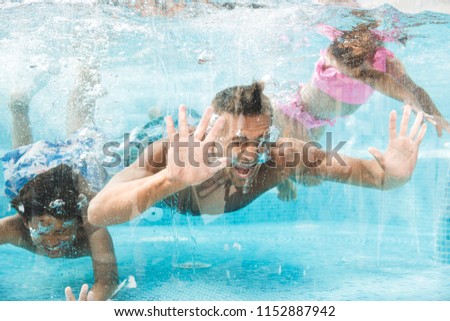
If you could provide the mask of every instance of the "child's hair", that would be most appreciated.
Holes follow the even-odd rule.
[[[364,61],[373,59],[376,49],[380,44],[379,40],[376,39],[371,31],[372,28],[376,27],[377,24],[371,23],[369,24],[359,24],[350,31],[343,31],[343,34],[333,42],[330,46],[331,53],[340,61],[352,68],[360,66]]]
[[[253,82],[253,84],[249,86],[235,86],[227,88],[217,93],[212,101],[212,105],[216,113],[221,114],[227,112],[235,115],[254,116],[264,114],[272,114],[272,106],[268,97],[263,94],[264,87],[264,83],[260,82]]]
[[[81,208],[83,204],[83,198],[85,203],[89,196],[89,188],[84,178],[74,172],[70,166],[62,164],[38,175],[28,182],[20,191],[18,196],[11,201],[11,204],[27,222],[34,216],[39,216],[47,214],[63,220],[77,219],[81,222]]]

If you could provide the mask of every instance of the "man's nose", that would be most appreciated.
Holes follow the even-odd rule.
[[[244,147],[241,151],[241,159],[247,162],[251,162],[251,163],[256,161],[258,156],[257,154],[258,150],[257,146],[249,145]]]

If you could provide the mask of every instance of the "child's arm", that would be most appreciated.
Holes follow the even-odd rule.
[[[403,102],[407,104],[411,104],[413,108],[418,108],[418,111],[423,111],[426,113],[425,118],[435,125],[439,136],[441,136],[443,127],[448,131],[450,131],[450,126],[442,116],[426,92],[421,88],[417,86],[417,91],[411,91],[412,87],[405,86],[407,80],[403,80],[403,84],[396,79],[393,75],[370,68],[364,68],[350,72],[351,76],[364,82],[376,90],[392,98]]]
[[[0,245],[12,243],[14,237],[16,233],[15,232],[15,219],[12,217],[5,217],[1,219],[0,220]]]
[[[95,280],[90,292],[87,284],[84,284],[81,288],[78,298],[79,301],[97,301],[108,300],[114,293],[118,285],[118,274],[115,254],[111,237],[106,228],[101,228],[95,227],[88,223],[84,223],[85,227],[90,249],[93,267],[94,277]],[[73,301],[77,300],[70,287],[65,288],[66,299],[69,301]]]
[[[106,228],[98,228],[90,226],[91,231],[88,231],[88,238],[91,251],[95,282],[91,290],[94,293],[93,300],[105,300],[109,299],[116,289],[118,285],[118,273],[116,259],[113,246],[113,243],[110,235]]]
[[[397,82],[393,76],[387,73],[379,71],[374,69],[368,68],[363,68],[365,69],[360,69],[351,74],[352,76],[357,79],[364,82],[376,90],[392,98],[407,104],[411,104],[415,107],[421,107],[419,102],[413,93],[408,90],[403,86]]]
[[[386,72],[394,77],[397,82],[412,93],[416,98],[422,107],[424,112],[429,114],[433,116],[433,121],[436,123],[436,127],[438,131],[438,135],[441,136],[442,128],[449,132],[450,132],[450,125],[444,118],[440,112],[435,105],[431,98],[428,94],[423,88],[419,86],[411,79],[407,73],[405,68],[401,62],[397,59],[388,57],[386,64]]]
[[[25,228],[23,224],[21,216],[18,214],[13,215],[5,217],[0,220],[0,245],[6,244],[10,244],[27,249],[27,250],[31,250],[31,245],[24,241],[24,237]]]

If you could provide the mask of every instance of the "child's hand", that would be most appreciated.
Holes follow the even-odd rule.
[[[89,288],[87,284],[83,284],[83,286],[81,288],[79,296],[78,301],[94,301],[94,294],[92,291],[88,291]],[[65,290],[66,300],[69,301],[76,301],[76,299],[72,291],[71,287],[66,287]]]
[[[444,130],[448,133],[450,133],[450,123],[441,115],[436,115],[433,117],[434,125],[436,128],[438,136],[441,137],[442,135],[442,130]]]
[[[424,118],[436,128],[437,133],[438,137],[442,137],[442,131],[444,130],[449,133],[450,133],[450,125],[448,121],[440,115],[434,115],[432,116],[428,114],[424,114]]]
[[[425,113],[421,107],[416,107],[421,105],[411,104],[410,105],[406,105],[404,106],[409,106],[416,115],[420,112],[423,112],[423,118],[435,127],[437,132],[438,137],[442,137],[442,131],[444,130],[449,133],[450,133],[450,124],[440,113],[438,114],[433,114]]]
[[[423,118],[435,127],[437,132],[438,137],[442,137],[442,131],[444,130],[450,134],[450,124],[441,114],[437,108],[431,100],[427,100],[422,104],[416,99],[415,99],[406,105],[410,106],[413,111],[417,114],[420,112],[424,112]],[[422,90],[423,94],[421,95],[425,97],[428,95]]]

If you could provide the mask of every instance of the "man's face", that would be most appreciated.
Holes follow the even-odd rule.
[[[226,125],[222,134],[219,140],[227,154],[231,159],[231,168],[228,169],[233,183],[236,187],[241,187],[252,180],[256,174],[258,170],[260,162],[261,148],[262,143],[266,140],[271,124],[272,118],[270,114],[265,114],[254,116],[234,115],[230,113],[225,113],[222,115],[226,121]]]
[[[72,246],[76,238],[78,229],[78,224],[77,220],[62,220],[47,214],[39,216],[33,216],[27,224],[26,224],[30,232],[31,239],[36,248],[37,253],[53,258],[65,256]]]

